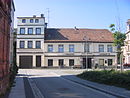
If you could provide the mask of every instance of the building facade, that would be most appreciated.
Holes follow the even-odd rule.
[[[130,64],[130,19],[128,19],[127,24],[126,38],[124,41],[124,45],[125,44],[122,49],[123,49],[124,61],[124,63]]]
[[[116,49],[113,45],[113,40],[112,33],[109,31],[105,29],[79,29],[75,28],[73,29],[46,29],[45,34],[45,54],[44,52],[45,58],[44,62],[45,60],[44,66],[48,67],[49,66],[55,67],[64,66],[70,67],[79,66],[83,68],[91,68],[95,66],[96,65],[106,66],[110,66],[115,65],[116,61],[115,56],[116,58]]]
[[[41,16],[42,17],[36,17],[35,15],[32,17],[18,17],[17,32],[17,65],[21,68],[25,68],[40,67],[44,65],[43,62],[44,64],[44,35],[45,23],[45,19],[42,13]]]
[[[34,27],[31,36],[28,32],[32,25],[30,26],[31,19],[36,19],[33,17],[28,18],[26,17],[18,18],[17,47],[17,65],[22,68],[42,67],[74,67],[91,68],[96,65],[107,66],[111,66],[116,64],[116,49],[113,45],[113,41],[114,39],[111,32],[105,29],[82,29],[74,28],[70,29],[54,28],[47,28],[45,24],[45,21],[42,21],[43,23],[41,28],[44,28],[40,31],[44,31],[39,34],[40,35],[35,34],[36,28],[36,27],[40,28],[39,27],[38,25],[33,25]],[[40,46],[38,50],[36,47],[36,40],[37,41],[41,44],[41,48]],[[26,19],[26,23],[22,23],[23,19],[25,21]],[[30,48],[29,43],[31,43],[31,50]]]
[[[9,85],[9,78],[10,70],[9,72],[10,66],[10,34],[11,24],[13,21],[11,17],[13,17],[12,14],[14,12],[13,9],[14,11],[13,7],[14,8],[13,4],[13,0],[0,0],[0,94],[5,92],[7,88]]]

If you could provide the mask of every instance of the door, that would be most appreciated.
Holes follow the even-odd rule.
[[[41,67],[41,56],[36,56],[36,67]]]
[[[92,59],[91,58],[87,58],[87,65],[86,62],[86,58],[83,58],[83,68],[91,68],[92,66]]]
[[[19,65],[20,63],[19,67],[22,68],[32,68],[33,56],[20,56],[19,59]]]
[[[48,66],[53,66],[53,59],[48,59]]]
[[[64,59],[59,59],[59,66],[64,66]]]

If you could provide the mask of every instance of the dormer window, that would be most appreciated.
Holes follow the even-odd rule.
[[[30,19],[30,23],[33,23],[33,19]]]
[[[35,23],[39,23],[39,19],[35,19]]]
[[[22,19],[22,23],[26,23],[26,19]]]

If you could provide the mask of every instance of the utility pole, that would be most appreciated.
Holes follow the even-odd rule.
[[[87,58],[88,52],[87,54],[88,50],[88,39],[85,35],[83,39],[84,41],[85,39],[85,43],[84,50],[86,51],[84,51],[86,55],[86,69],[88,69],[88,56]]]

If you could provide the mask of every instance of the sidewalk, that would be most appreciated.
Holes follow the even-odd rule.
[[[95,89],[105,93],[113,95],[117,97],[118,98],[130,98],[130,90],[126,90],[126,89],[113,86],[106,85],[104,84],[100,84],[98,83],[85,80],[79,78],[74,75],[70,75],[66,76],[67,75],[63,76],[65,75],[61,76],[62,77],[65,79],[67,79],[76,83],[89,87],[93,89]]]
[[[16,86],[12,87],[9,95],[9,98],[27,98],[25,97],[25,93],[24,84],[23,77],[18,75],[19,76],[16,76],[15,82],[17,83],[13,84]]]

